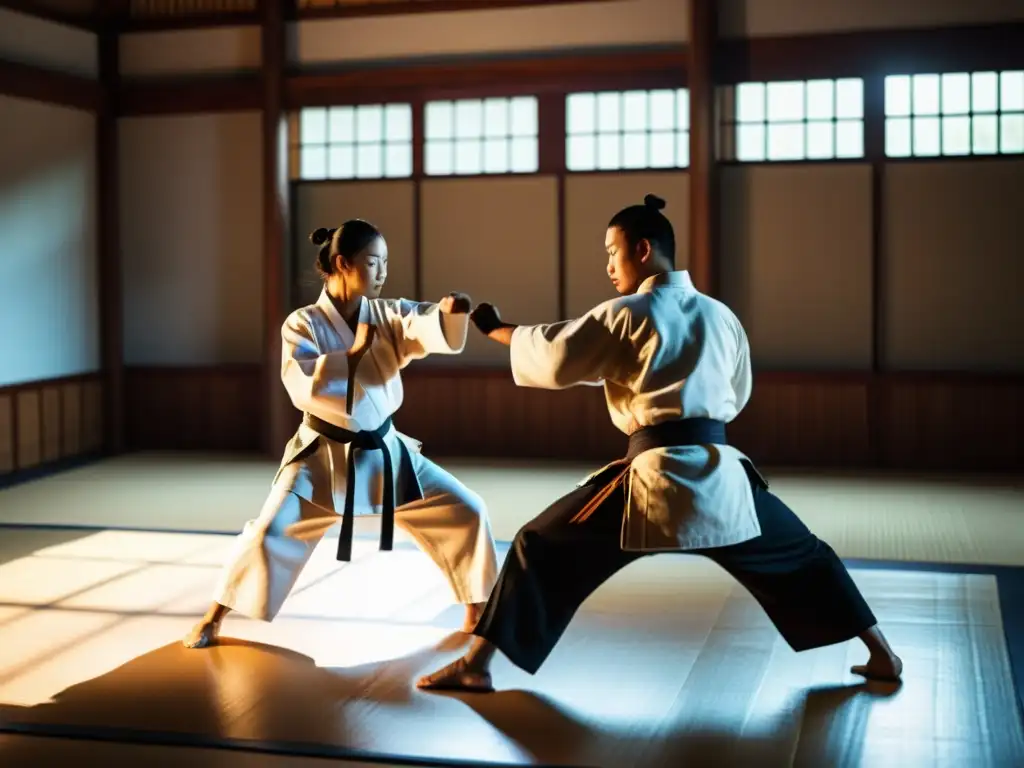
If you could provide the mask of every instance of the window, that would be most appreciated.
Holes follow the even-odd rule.
[[[405,178],[412,175],[412,113],[410,104],[367,105],[301,109],[299,124],[299,177],[304,180]]]
[[[520,173],[535,173],[538,169],[538,103],[536,97],[474,99],[427,102],[425,110],[425,143],[424,170],[427,175],[436,176]]]
[[[802,81],[760,82],[743,83],[723,90],[724,133],[722,146],[724,159],[747,162],[824,160],[859,158],[864,156],[863,100],[863,80],[856,78]]]
[[[1024,71],[902,75],[888,76],[885,81],[885,135],[886,155],[890,157],[917,157],[1024,153]]]
[[[689,99],[687,89],[660,90],[569,94],[566,101],[566,166],[569,171],[610,171],[624,169],[683,168],[689,166]]]

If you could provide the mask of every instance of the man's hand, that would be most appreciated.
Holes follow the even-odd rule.
[[[495,330],[503,326],[498,309],[489,303],[482,303],[474,309],[470,315],[471,320],[481,333],[488,336]]]
[[[469,312],[472,306],[471,298],[467,294],[459,292],[452,292],[440,300],[439,304],[439,308],[442,313],[449,314],[465,314]]]
[[[350,363],[350,368],[354,368],[370,348],[375,337],[376,333],[376,326],[368,323],[359,323],[356,329],[354,342],[347,353]]]

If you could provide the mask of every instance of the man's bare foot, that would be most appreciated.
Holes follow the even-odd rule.
[[[493,687],[490,673],[485,670],[473,669],[464,656],[460,658],[440,670],[420,678],[416,684],[417,688],[425,690],[446,691],[459,691],[484,693],[493,692]]]
[[[472,633],[482,616],[486,603],[466,604],[466,611],[463,625],[461,631],[465,633]]]
[[[851,672],[870,680],[890,682],[898,682],[901,677],[903,666],[901,659],[893,654],[884,655],[878,654],[872,654],[866,665],[856,665],[851,668]]]
[[[217,644],[220,628],[220,622],[211,621],[205,618],[203,621],[199,622],[183,640],[184,647],[196,649],[206,647]]]

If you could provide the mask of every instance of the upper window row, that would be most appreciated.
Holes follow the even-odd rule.
[[[885,152],[888,157],[1024,154],[1024,71],[898,75],[885,77]],[[864,157],[864,81],[858,78],[744,84],[719,88],[720,133],[718,144],[721,158],[743,162],[855,159]],[[568,94],[565,104],[565,165],[569,172],[686,168],[689,164],[689,94],[685,88]],[[539,168],[539,116],[536,96],[427,102],[424,109],[424,174],[431,176],[533,173]],[[410,103],[302,109],[292,142],[300,179],[350,179],[407,178],[413,174],[413,115]]]

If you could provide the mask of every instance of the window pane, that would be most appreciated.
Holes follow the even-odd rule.
[[[998,75],[994,72],[981,72],[972,74],[972,107],[974,112],[993,112],[997,110],[998,104]]]
[[[615,132],[620,130],[621,122],[621,113],[620,94],[616,93],[606,92],[597,95],[597,131],[602,132]]]
[[[885,133],[886,155],[890,157],[909,157],[911,153],[911,119],[902,118],[886,118]]]
[[[643,91],[630,91],[623,94],[623,126],[625,131],[644,131],[648,129],[649,122],[648,117],[648,94]]]
[[[566,150],[567,156],[567,168],[571,171],[587,171],[594,170],[596,166],[596,141],[593,136],[583,135],[576,135],[568,137]]]
[[[671,90],[657,90],[650,93],[650,128],[654,131],[672,130],[675,126],[675,92]]]
[[[994,115],[984,115],[972,117],[972,149],[975,154],[995,154],[998,150],[998,118]]]
[[[454,152],[453,141],[426,141],[424,159],[425,173],[429,175],[450,175],[454,169]]]
[[[500,98],[485,99],[483,120],[484,128],[484,135],[488,137],[508,137],[510,129],[509,106],[508,100]]]
[[[625,133],[623,145],[623,167],[634,169],[648,167],[648,147],[647,134],[641,132]]]
[[[829,120],[828,122],[810,122],[807,126],[807,158],[812,159],[829,159],[835,157],[834,140],[834,124]]]
[[[965,73],[956,73],[942,75],[942,89],[941,100],[942,113],[948,115],[967,114],[970,110],[970,75]]]
[[[301,111],[300,122],[300,144],[325,144],[327,139],[327,108],[306,108]]]
[[[767,84],[767,121],[790,121],[803,119],[805,112],[804,82],[775,82]]]
[[[455,103],[455,138],[479,139],[483,134],[483,106],[481,100],[460,100]],[[457,157],[459,152],[457,147]]]
[[[677,119],[676,128],[682,130],[688,130],[690,126],[690,102],[688,89],[678,89],[676,92],[676,101]]]
[[[452,102],[448,101],[428,102],[425,111],[425,136],[427,140],[438,139],[450,139],[454,137],[454,108]]]
[[[538,132],[538,122],[537,101],[535,97],[519,97],[511,99],[510,105],[511,125],[511,136],[536,136]]]
[[[807,82],[806,98],[807,102],[807,119],[831,119],[834,115],[834,83],[830,80],[816,80]]]
[[[1024,71],[1009,71],[1001,73],[1001,111],[1024,111]]]
[[[580,93],[568,95],[566,104],[567,132],[570,134],[591,133],[596,131],[596,96],[591,93]]]
[[[650,143],[650,167],[655,168],[669,168],[675,166],[675,159],[676,135],[672,132],[658,132],[651,134]]]
[[[689,149],[689,142],[690,136],[689,131],[682,131],[677,134],[677,143],[676,166],[681,168],[685,168],[689,166],[689,160],[690,156]]]
[[[836,86],[836,117],[841,118],[863,118],[863,82],[860,78],[837,79]]]
[[[899,75],[897,76],[889,76],[885,78],[885,115],[890,116],[909,116],[911,112],[910,76]]]
[[[358,107],[356,112],[357,130],[357,141],[362,142],[380,142],[384,139],[383,108],[379,105],[364,105]]]
[[[325,179],[327,172],[327,156],[325,147],[308,146],[301,149],[301,168],[300,173],[302,179],[308,180]]]
[[[373,144],[361,144],[357,145],[356,163],[356,174],[357,178],[379,178],[383,176],[383,145],[375,143]]]
[[[621,142],[621,136],[618,134],[604,134],[598,136],[597,155],[597,168],[603,170],[611,170],[618,169],[621,165],[621,158],[620,154]]]
[[[403,141],[412,141],[412,110],[409,104],[390,104],[385,107],[385,137],[388,142]]]
[[[1000,138],[1000,144],[1001,152],[1015,154],[1024,152],[1024,115],[1020,114],[1001,115]]]
[[[864,157],[863,121],[859,120],[839,120],[836,126],[836,157],[845,159]]]
[[[765,120],[765,88],[763,83],[743,83],[736,86],[736,116],[738,122],[758,122]]]
[[[354,107],[334,107],[328,111],[328,129],[329,143],[356,143],[355,111]]]
[[[516,137],[511,140],[511,171],[518,173],[535,173],[538,169],[538,139],[534,137]]]
[[[485,140],[484,147],[484,155],[483,170],[488,173],[507,173],[509,169],[509,140],[506,138],[490,138]]]
[[[412,147],[410,143],[402,142],[385,145],[385,176],[393,178],[406,178],[412,176]]]
[[[334,179],[349,179],[355,177],[355,146],[350,144],[348,145],[332,145],[328,151],[328,177]]]
[[[803,159],[805,154],[804,142],[805,136],[805,123],[768,124],[768,160],[792,160]]]
[[[969,155],[971,148],[970,125],[970,116],[958,116],[956,117],[944,117],[942,123],[942,154],[947,155]]]
[[[455,174],[472,175],[481,173],[482,167],[483,142],[479,139],[463,139],[455,141]]]
[[[940,130],[939,119],[935,117],[914,117],[913,122],[913,152],[915,156],[936,156],[940,154]]]
[[[736,154],[737,160],[746,161],[761,161],[765,159],[765,127],[760,124],[752,124],[748,125],[740,124],[737,128],[737,150]]]
[[[913,115],[938,115],[939,109],[940,79],[938,75],[927,74],[925,75],[914,75],[913,80]],[[915,154],[917,154],[917,148],[915,143]]]

